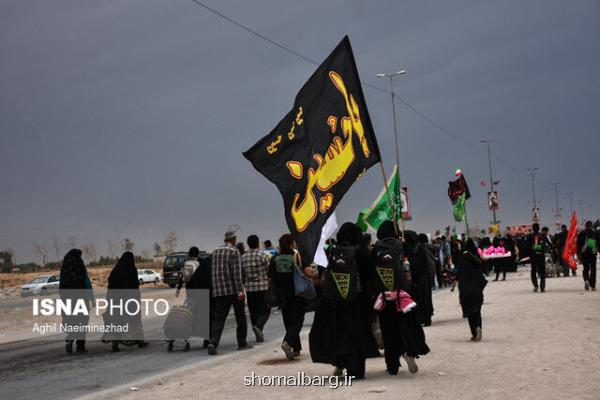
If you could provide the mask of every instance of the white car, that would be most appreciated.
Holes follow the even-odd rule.
[[[138,270],[138,276],[139,282],[140,284],[149,283],[153,283],[158,284],[162,279],[160,273],[153,271],[155,270],[147,269],[140,269],[142,270]]]
[[[39,276],[32,279],[32,281],[27,284],[21,286],[20,292],[23,297],[31,295],[45,295],[49,293],[57,292],[59,288],[60,275],[47,275],[45,276]]]

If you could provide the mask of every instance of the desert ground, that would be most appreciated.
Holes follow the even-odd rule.
[[[383,358],[368,359],[366,380],[353,382],[352,386],[333,389],[326,387],[245,386],[245,377],[254,373],[258,376],[292,376],[303,370],[308,376],[331,375],[332,366],[312,363],[306,350],[299,360],[291,362],[285,360],[277,340],[257,346],[252,350],[210,358],[210,364],[191,365],[187,371],[167,372],[142,382],[134,382],[97,395],[104,398],[116,398],[128,400],[208,398],[221,399],[293,399],[304,398],[343,399],[359,397],[364,400],[380,398],[511,399],[600,399],[600,293],[584,292],[581,270],[577,277],[547,279],[547,292],[533,294],[528,269],[510,275],[506,282],[489,282],[485,292],[485,303],[483,309],[483,342],[471,342],[467,323],[461,316],[457,292],[443,291],[434,295],[435,314],[432,326],[425,329],[431,353],[418,360],[420,371],[411,375],[404,365],[397,377],[386,374]],[[303,347],[308,350],[308,326],[303,333]],[[219,357],[227,358],[219,363]]]

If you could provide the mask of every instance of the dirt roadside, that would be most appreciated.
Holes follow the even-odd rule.
[[[316,398],[339,399],[360,396],[364,399],[400,397],[410,399],[421,398],[470,399],[600,399],[600,293],[584,291],[581,277],[547,279],[547,293],[533,293],[527,271],[511,274],[507,282],[490,282],[485,293],[486,300],[483,311],[484,339],[480,344],[471,342],[467,323],[461,316],[457,293],[440,293],[433,299],[436,310],[432,327],[426,328],[427,340],[433,352],[419,360],[420,371],[415,375],[409,374],[404,365],[399,375],[394,377],[386,374],[383,358],[367,360],[367,380],[352,383],[352,387],[340,387],[334,390],[328,387],[245,386],[245,377],[255,373],[258,377],[273,376],[292,376],[303,370],[308,376],[330,375],[332,366],[312,363],[306,351],[298,361],[286,362],[279,346],[270,344],[221,363],[149,381],[140,386],[114,393],[110,397],[130,400],[207,398],[222,399],[263,399],[267,396],[280,399]],[[307,336],[304,331],[303,346],[308,349]]]

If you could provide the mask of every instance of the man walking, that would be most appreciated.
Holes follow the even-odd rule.
[[[251,235],[247,239],[248,250],[242,255],[241,260],[242,273],[244,278],[244,284],[247,296],[248,306],[252,328],[258,342],[264,342],[263,329],[270,315],[270,308],[266,303],[266,293],[269,285],[268,278],[269,257],[263,252],[259,251],[259,238],[255,235]]]
[[[580,259],[583,265],[583,271],[584,287],[587,292],[589,290],[596,291],[596,263],[598,247],[597,240],[597,232],[593,230],[593,225],[591,221],[586,221],[585,230],[579,233],[577,241],[577,246]]]
[[[208,352],[211,356],[216,354],[226,320],[232,305],[234,310],[237,327],[236,332],[239,351],[252,347],[246,343],[247,325],[245,311],[245,298],[240,259],[240,254],[236,247],[237,239],[234,231],[226,231],[223,245],[216,249],[212,254],[211,279],[213,291],[212,296],[214,304],[214,319],[210,331],[210,343],[208,347]]]
[[[538,223],[533,223],[532,228],[533,232],[528,236],[526,248],[529,252],[531,265],[531,278],[534,288],[534,292],[538,292],[538,287],[541,292],[545,292],[545,252],[551,246],[547,236],[540,234],[540,227]],[[539,287],[537,278],[539,275]]]

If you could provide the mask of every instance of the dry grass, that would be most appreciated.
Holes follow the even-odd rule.
[[[11,288],[17,288],[31,281],[34,277],[61,273],[57,270],[40,271],[33,273],[0,273],[0,289]],[[109,274],[113,267],[111,266],[91,266],[87,268],[94,287],[106,287]],[[162,274],[162,264],[158,263],[139,263],[135,265],[139,269],[153,269]]]

